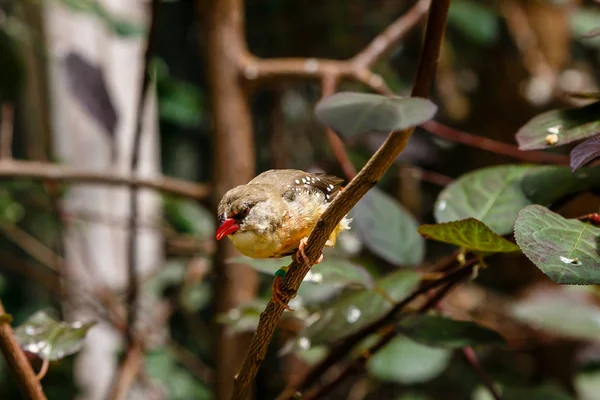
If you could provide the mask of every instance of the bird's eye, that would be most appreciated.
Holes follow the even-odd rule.
[[[243,209],[239,212],[239,216],[242,217],[242,218],[247,216],[249,212],[249,208],[247,207]]]

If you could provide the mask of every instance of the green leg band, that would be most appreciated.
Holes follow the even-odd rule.
[[[283,266],[274,273],[275,277],[281,277],[281,278],[285,277],[289,268],[288,266]]]

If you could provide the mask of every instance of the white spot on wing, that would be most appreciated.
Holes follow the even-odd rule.
[[[297,184],[300,184],[300,181],[299,180],[295,180],[296,185]]]

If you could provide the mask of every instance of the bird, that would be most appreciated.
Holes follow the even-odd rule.
[[[308,237],[323,213],[335,198],[343,189],[342,184],[344,180],[336,176],[323,173],[312,173],[294,169],[272,169],[261,173],[246,184],[237,186],[227,191],[220,201],[217,210],[219,225],[216,231],[216,239],[220,240],[227,237],[242,254],[252,258],[279,258],[294,254],[297,260],[310,264],[304,252]],[[280,284],[287,271],[287,267],[283,267],[275,273],[272,299],[289,311],[294,311],[281,300]],[[345,216],[336,226],[324,246],[334,247],[338,236],[342,231],[350,229],[351,219]],[[322,262],[322,253],[316,263]]]

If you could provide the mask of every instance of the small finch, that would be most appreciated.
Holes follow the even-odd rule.
[[[307,239],[320,217],[337,194],[341,192],[343,180],[335,176],[290,169],[268,170],[257,176],[247,184],[238,186],[228,191],[221,200],[218,207],[219,226],[216,233],[217,241],[227,236],[241,253],[252,258],[278,258],[294,254],[308,264],[308,260],[304,252]],[[344,217],[336,227],[325,245],[333,248],[340,232],[349,229],[350,218]],[[279,284],[286,271],[284,266],[276,275],[273,285],[273,299],[287,309],[291,310],[281,299]],[[317,264],[323,259],[321,254]]]

